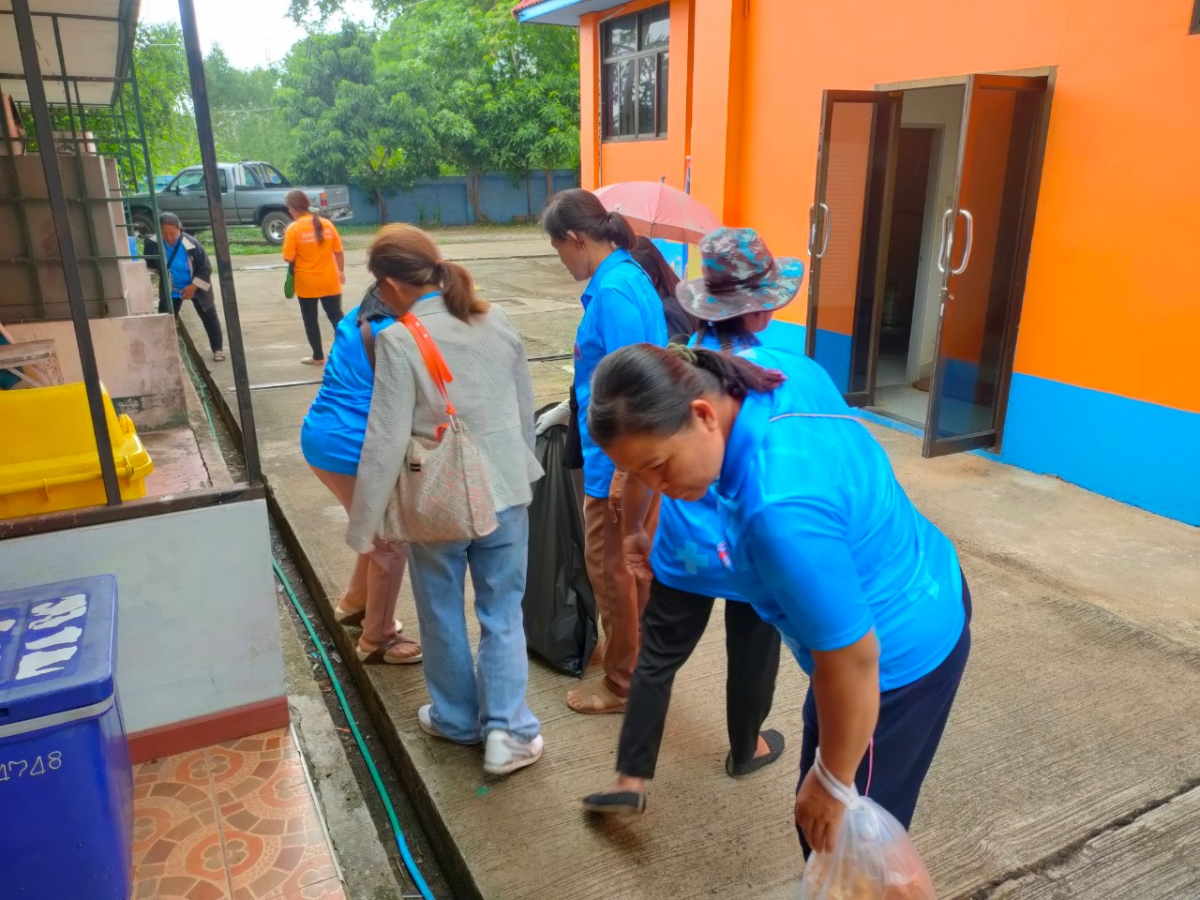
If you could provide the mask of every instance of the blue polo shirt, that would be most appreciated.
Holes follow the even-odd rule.
[[[171,297],[180,299],[182,290],[192,284],[193,276],[187,247],[183,245],[183,238],[182,234],[176,244],[168,244],[164,238],[165,257],[170,261],[169,272],[171,283]]]
[[[607,354],[630,344],[647,343],[663,346],[668,342],[667,328],[662,303],[650,279],[627,251],[617,248],[600,264],[581,297],[584,313],[577,332],[574,350],[574,383],[578,404],[578,423],[584,460],[584,488],[588,497],[603,498],[608,496],[615,467],[587,432],[587,414],[590,398],[590,380],[595,369]]]
[[[715,488],[699,501],[689,502],[663,497],[651,560],[656,579],[669,587],[707,597],[743,600],[718,557],[718,548],[724,540]],[[849,409],[827,373],[821,366],[803,355],[804,331],[798,326],[782,322],[773,322],[757,336],[759,345],[737,344],[734,351],[768,368],[787,369],[795,396],[809,412],[849,414]],[[719,342],[709,330],[699,345],[714,350],[721,350]],[[694,335],[689,344],[695,346],[697,342]]]
[[[363,343],[360,327],[357,323],[358,306],[343,317],[335,330],[334,340],[325,365],[322,384],[303,422],[301,433],[301,447],[304,458],[313,467],[340,474],[356,475],[362,451],[373,392],[374,374]],[[375,335],[395,322],[394,317],[370,322]]]
[[[836,650],[854,643],[874,628],[880,647],[880,688],[886,691],[907,685],[931,672],[948,656],[961,635],[965,619],[959,563],[952,543],[913,506],[894,476],[886,454],[861,421],[853,418],[799,417],[790,414],[807,412],[807,400],[798,392],[805,380],[791,378],[772,393],[751,395],[744,401],[729,439],[717,487],[732,581],[765,621],[775,625],[805,672],[812,673],[812,651]]]

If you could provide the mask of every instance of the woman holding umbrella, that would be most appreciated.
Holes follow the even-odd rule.
[[[563,264],[577,281],[589,282],[581,298],[584,310],[575,341],[574,387],[579,407],[578,421],[584,460],[585,557],[605,637],[603,657],[604,675],[567,694],[569,708],[583,714],[623,713],[640,644],[639,623],[648,598],[648,586],[638,584],[625,568],[622,545],[625,533],[654,530],[657,516],[657,499],[635,480],[627,484],[585,429],[592,372],[606,355],[628,344],[648,343],[663,347],[668,337],[661,301],[648,276],[629,254],[637,238],[622,214],[606,210],[594,193],[576,188],[552,196],[542,215],[542,224]]]

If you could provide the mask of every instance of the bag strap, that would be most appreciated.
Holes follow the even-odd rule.
[[[438,347],[418,318],[410,311],[399,320],[411,333],[416,343],[428,372],[445,403],[447,416],[453,419],[457,415],[457,411],[449,399],[446,385],[453,380],[453,375]]]
[[[360,332],[365,352],[371,369],[374,371],[376,367],[375,340],[375,335],[370,320],[364,319],[360,325]]]
[[[183,235],[181,234],[175,245],[172,249],[167,260],[167,269],[169,270],[183,243]]]

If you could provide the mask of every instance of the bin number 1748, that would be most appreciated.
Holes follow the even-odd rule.
[[[11,760],[6,763],[0,762],[0,783],[26,776],[33,777],[43,775],[50,771],[56,771],[62,767],[62,752],[55,751],[48,754],[44,758],[40,755],[30,760],[21,759],[17,760]]]

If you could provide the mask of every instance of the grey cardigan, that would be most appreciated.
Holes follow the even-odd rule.
[[[440,297],[419,302],[413,311],[439,347],[453,376],[447,392],[480,452],[490,482],[496,511],[531,502],[531,485],[544,474],[534,454],[534,404],[532,382],[521,338],[497,305],[466,323],[449,313]],[[347,534],[347,543],[358,552],[371,552],[404,462],[410,435],[435,438],[438,425],[446,422],[445,407],[409,330],[398,322],[377,334],[374,388]]]

